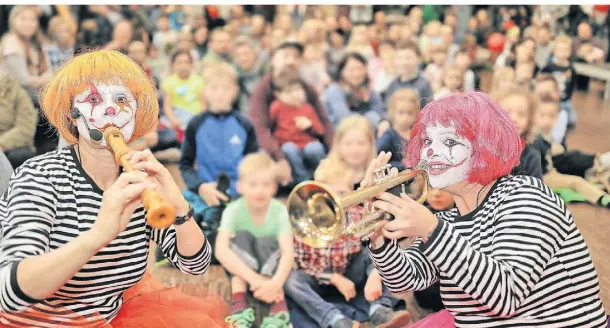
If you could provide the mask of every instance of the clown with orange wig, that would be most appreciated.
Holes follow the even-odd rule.
[[[222,303],[185,295],[175,288],[168,288],[154,281],[146,272],[150,242],[156,243],[175,267],[184,273],[196,275],[205,273],[210,263],[211,247],[195,222],[191,219],[192,211],[167,169],[160,164],[149,151],[133,152],[128,155],[135,171],[122,172],[100,133],[109,126],[118,126],[128,144],[156,128],[159,108],[154,88],[143,70],[129,58],[116,51],[99,50],[77,56],[62,66],[51,79],[41,95],[41,106],[48,120],[72,146],[30,159],[14,172],[7,191],[0,200],[0,326],[34,327],[81,326],[122,327],[213,327],[225,325]],[[177,221],[166,229],[154,229],[147,224],[139,195],[147,188],[152,188],[176,209]]]
[[[371,256],[386,286],[394,293],[425,289],[440,280],[440,293],[446,309],[417,323],[413,327],[554,327],[607,327],[608,323],[600,297],[599,281],[586,244],[564,202],[537,177],[510,175],[511,170],[518,164],[522,146],[519,135],[507,112],[488,96],[479,91],[446,97],[431,103],[421,110],[412,129],[406,157],[408,167],[426,162],[430,186],[451,193],[457,207],[435,214],[406,195],[397,196],[384,192],[372,205],[391,214],[396,218],[382,227],[369,243]],[[362,185],[371,184],[375,168],[388,164],[391,154],[382,152],[373,162]],[[404,237],[417,237],[410,247],[402,250],[395,241]]]

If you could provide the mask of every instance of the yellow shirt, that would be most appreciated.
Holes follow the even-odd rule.
[[[184,110],[196,115],[201,112],[203,108],[203,104],[201,102],[201,93],[203,89],[203,79],[195,74],[191,74],[187,80],[181,80],[175,73],[163,80],[162,87],[163,93],[169,93],[171,96],[171,102],[172,108]]]

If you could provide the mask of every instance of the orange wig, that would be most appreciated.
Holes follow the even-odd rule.
[[[63,64],[50,80],[42,91],[39,98],[42,109],[48,120],[70,144],[78,143],[78,136],[74,127],[74,121],[69,114],[75,96],[85,91],[91,82],[110,85],[119,85],[128,88],[135,98],[138,107],[135,117],[135,130],[129,142],[142,137],[157,127],[159,107],[155,89],[150,80],[142,68],[127,56],[115,50],[95,50],[75,57]]]

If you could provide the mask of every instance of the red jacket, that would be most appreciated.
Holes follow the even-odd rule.
[[[271,81],[271,73],[267,73],[257,84],[251,96],[249,110],[249,117],[255,128],[259,145],[266,151],[272,155],[275,160],[280,160],[285,158],[278,140],[274,137],[273,132],[274,127],[270,117],[270,109],[271,103],[275,100],[274,91],[275,91]],[[303,82],[307,97],[307,102],[313,106],[320,121],[324,127],[324,135],[322,140],[327,150],[329,150],[332,144],[333,134],[333,127],[329,119],[327,111],[320,102],[317,92],[310,86]]]
[[[302,149],[309,143],[324,135],[324,128],[313,107],[306,103],[299,107],[295,107],[284,103],[279,100],[275,100],[270,107],[270,118],[275,126],[273,136],[279,141],[280,145],[288,142],[292,142]],[[304,116],[312,121],[312,126],[306,130],[299,129],[296,125],[295,117]]]

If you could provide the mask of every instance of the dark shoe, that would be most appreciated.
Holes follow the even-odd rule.
[[[340,319],[331,327],[334,328],[352,328],[353,326],[353,321],[345,317]]]
[[[399,311],[395,312],[390,308],[384,306],[380,306],[371,316],[369,322],[372,327],[379,328],[401,328],[407,326],[410,320],[410,316],[409,312],[405,311]]]

